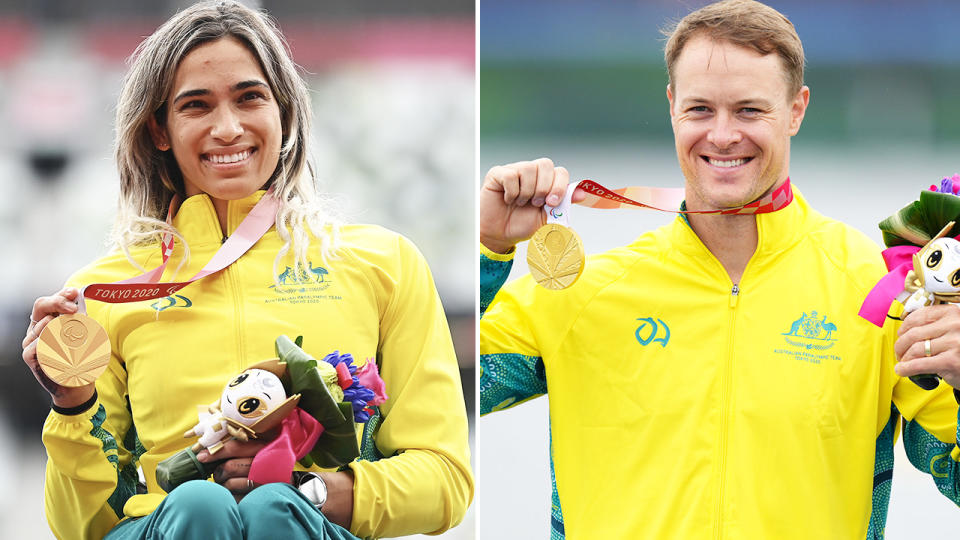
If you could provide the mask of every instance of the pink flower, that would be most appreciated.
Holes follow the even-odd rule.
[[[374,406],[380,405],[388,399],[385,390],[385,384],[380,376],[376,362],[372,359],[368,359],[365,365],[359,369],[356,373],[360,383],[374,392],[375,396],[372,400],[367,405]]]

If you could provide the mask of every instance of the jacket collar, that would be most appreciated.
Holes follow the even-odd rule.
[[[184,237],[187,243],[191,246],[209,243],[222,244],[224,237],[211,198],[206,194],[200,194],[189,197],[182,202],[173,220],[173,225]],[[242,221],[267,191],[261,190],[249,196],[241,199],[228,201],[227,236],[233,233]]]
[[[796,184],[791,185],[794,199],[785,207],[779,211],[756,215],[758,231],[758,247],[752,259],[765,258],[780,253],[793,245],[804,236],[804,231],[808,229],[813,210],[809,206]],[[681,214],[671,224],[668,237],[671,248],[692,255],[713,257]]]

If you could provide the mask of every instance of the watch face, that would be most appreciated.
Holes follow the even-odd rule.
[[[318,509],[325,503],[327,496],[327,489],[325,483],[319,475],[312,473],[305,478],[298,488]]]

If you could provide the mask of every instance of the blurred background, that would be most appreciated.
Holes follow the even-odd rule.
[[[592,178],[611,188],[633,185],[680,187],[684,181],[677,165],[665,93],[666,81],[660,27],[709,2],[700,0],[670,1],[605,0],[601,2],[530,0],[482,0],[479,4],[480,141],[478,179],[493,165],[546,156],[569,169],[572,179]],[[770,4],[792,19],[805,46],[811,101],[802,128],[792,143],[791,179],[818,211],[858,227],[879,244],[878,222],[916,198],[922,189],[960,171],[960,42],[954,29],[960,17],[960,4],[944,1],[870,1],[770,0]],[[479,538],[548,538],[551,483],[548,470],[547,399],[540,398],[478,421],[477,496]],[[955,538],[960,527],[960,510],[938,493],[931,478],[913,469],[898,446],[886,538]],[[610,212],[576,207],[570,218],[590,254],[628,243],[645,231],[670,222],[676,214],[628,210]],[[526,273],[523,245],[515,258],[514,276]]]
[[[72,272],[106,252],[105,239],[114,214],[118,182],[112,155],[114,106],[128,57],[139,42],[176,11],[192,3],[183,1],[60,0],[0,1],[0,182],[6,195],[0,198],[0,244],[4,245],[0,279],[7,289],[0,297],[0,477],[0,538],[51,539],[42,511],[44,451],[39,435],[50,401],[21,361],[20,347],[34,298],[57,291]],[[472,417],[474,398],[474,294],[475,257],[473,236],[475,152],[475,13],[473,0],[343,1],[265,0],[246,4],[264,8],[278,20],[297,61],[306,71],[314,108],[315,158],[323,191],[337,195],[349,221],[381,224],[410,237],[423,252],[431,267],[448,316],[459,357],[467,407]],[[474,516],[472,508],[463,524],[442,537],[454,539],[474,538]]]

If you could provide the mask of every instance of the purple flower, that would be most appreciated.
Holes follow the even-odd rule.
[[[949,194],[958,195],[960,192],[960,174],[956,174],[951,177],[946,177],[941,180],[939,187],[935,185],[930,185],[930,191]]]
[[[948,178],[943,178],[941,182],[940,191],[941,193],[954,194],[953,186],[954,188],[952,179]]]
[[[348,353],[341,356],[337,350],[323,358],[324,361],[336,368],[341,380],[339,382],[344,391],[344,402],[349,402],[354,412],[354,418],[356,422],[361,423],[368,421],[370,416],[368,405],[376,405],[377,393],[361,383],[357,374],[357,368],[353,364],[352,355]]]

